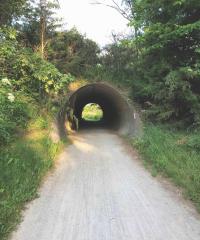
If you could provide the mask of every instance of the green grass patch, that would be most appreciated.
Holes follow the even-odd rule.
[[[200,212],[200,137],[199,133],[182,132],[175,130],[170,130],[169,128],[162,126],[147,125],[144,130],[144,134],[141,139],[133,140],[133,145],[136,146],[139,151],[142,155],[146,166],[150,166],[152,171],[152,175],[156,175],[160,173],[168,177],[178,186],[182,187],[186,196],[195,203],[195,204]]]
[[[30,124],[29,131],[25,136],[9,145],[5,148],[1,148],[0,161],[0,239],[5,240],[20,220],[21,216],[21,211],[24,207],[25,203],[37,197],[37,190],[42,178],[53,165],[53,161],[60,150],[62,145],[61,143],[53,143],[49,136],[49,131],[47,127],[49,124],[47,118],[40,116],[35,121]]]
[[[82,118],[87,121],[98,121],[102,119],[103,117],[103,112],[101,108],[98,104],[90,103],[91,104],[87,104],[84,108],[82,114]]]

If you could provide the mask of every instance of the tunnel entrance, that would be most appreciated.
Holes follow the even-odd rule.
[[[98,127],[105,128],[118,131],[124,134],[133,134],[135,127],[136,115],[132,106],[130,106],[124,97],[114,88],[109,85],[101,83],[92,83],[94,84],[89,84],[80,88],[73,93],[70,97],[68,101],[68,109],[67,120],[70,124],[71,128],[75,130],[79,130],[87,127]],[[84,119],[83,115],[85,107],[91,106],[92,103],[94,107],[95,106],[99,106],[103,113],[101,118],[97,121],[88,121],[88,119]]]

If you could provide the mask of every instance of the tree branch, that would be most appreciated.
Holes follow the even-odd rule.
[[[90,4],[97,5],[103,5],[105,6],[113,9],[120,13],[126,20],[130,21],[132,18],[129,14],[128,15],[124,9],[122,9],[122,7],[114,0],[112,0],[113,5],[105,3],[98,1],[93,2]]]

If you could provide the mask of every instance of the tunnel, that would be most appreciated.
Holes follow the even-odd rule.
[[[130,106],[125,98],[113,87],[107,84],[101,83],[92,83],[84,86],[72,93],[68,100],[67,109],[68,109],[67,120],[70,124],[71,128],[75,130],[79,130],[89,128],[103,128],[113,130],[119,132],[123,134],[129,134],[133,135],[138,131],[138,127],[139,117],[132,106]],[[103,112],[103,117],[99,122],[85,121],[82,117],[82,113],[85,106],[90,103],[97,104],[100,106]],[[73,122],[74,118],[78,124],[78,129]],[[73,121],[69,114],[69,110],[73,116]]]

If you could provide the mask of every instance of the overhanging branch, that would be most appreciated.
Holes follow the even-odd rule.
[[[130,14],[127,14],[127,12],[114,0],[112,0],[112,3],[114,4],[108,4],[105,2],[106,3],[99,1],[95,1],[90,4],[95,5],[103,5],[105,6],[113,9],[120,13],[122,17],[123,16],[126,20],[130,21],[132,18]]]

